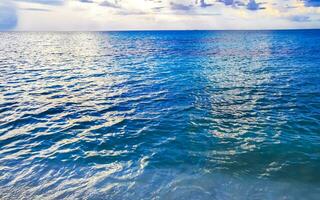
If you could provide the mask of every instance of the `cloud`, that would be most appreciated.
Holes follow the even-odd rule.
[[[114,3],[106,0],[107,1],[104,1],[98,5],[105,7],[118,8],[122,7],[119,5],[118,6],[118,2],[116,0]]]
[[[163,29],[167,28],[174,29],[270,29],[274,28],[278,29],[293,28],[320,28],[320,0],[209,0],[6,0],[17,6],[18,20],[14,9],[3,9],[0,11],[2,27],[7,26],[5,29],[26,30],[91,30],[144,29]],[[3,20],[4,16],[12,20]],[[11,28],[6,24],[10,22]],[[0,3],[5,0],[0,0]]]
[[[18,20],[16,12],[16,10],[13,4],[8,1],[4,1],[0,3],[0,30],[11,30],[15,28],[17,26]]]
[[[212,4],[209,4],[204,1],[206,0],[199,0],[200,7],[204,8],[207,7],[212,6]],[[198,3],[198,0],[196,0],[196,3]]]
[[[249,0],[247,4],[246,5],[243,1],[231,0],[219,0],[217,1],[223,3],[227,6],[232,6],[236,8],[239,7],[244,7],[244,6],[249,10],[254,11],[262,9],[266,9],[262,7],[261,8],[261,3],[258,3],[254,0]]]
[[[126,16],[133,15],[147,15],[148,13],[140,11],[141,12],[137,11],[129,11],[121,10],[115,13],[118,15]]]
[[[245,4],[243,1],[233,0],[218,0],[216,1],[222,3],[227,6],[231,6],[235,8],[237,7],[241,7],[246,5]]]
[[[228,6],[230,5],[234,5],[235,3],[235,1],[233,0],[219,0],[217,1],[223,3]]]
[[[14,1],[21,2],[35,3],[39,4],[54,5],[60,5],[64,4],[64,0],[16,0]]]
[[[51,10],[50,9],[38,8],[25,8],[22,10],[33,11],[46,12],[50,12]]]
[[[192,5],[188,5],[177,3],[175,3],[171,2],[170,5],[172,10],[176,10],[185,11],[191,10],[193,7]]]
[[[297,15],[295,16],[293,16],[288,19],[295,22],[310,22],[311,21],[309,16]]]
[[[85,3],[94,3],[94,1],[90,0],[79,0],[80,2]]]
[[[250,0],[247,5],[247,9],[249,10],[256,11],[254,10],[265,9],[262,7],[260,7],[261,3],[256,3],[255,0]]]

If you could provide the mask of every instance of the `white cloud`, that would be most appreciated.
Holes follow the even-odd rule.
[[[320,28],[320,9],[314,1],[292,0],[283,1],[279,0],[270,0],[266,2],[258,0],[63,0],[15,0],[15,9],[17,9],[18,21],[17,30],[115,30],[148,29],[274,29],[297,28]],[[3,13],[0,18],[4,18]],[[51,12],[44,12],[47,10]]]

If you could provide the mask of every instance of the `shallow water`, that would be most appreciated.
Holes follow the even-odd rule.
[[[191,31],[147,32],[39,33],[0,33],[0,199],[179,199],[319,199],[320,189],[320,30],[304,31]]]

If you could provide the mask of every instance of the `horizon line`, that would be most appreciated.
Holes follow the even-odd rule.
[[[132,29],[106,30],[0,30],[0,32],[152,32],[181,31],[305,31],[316,30],[320,30],[320,28],[289,28],[279,29],[275,28],[277,29]]]

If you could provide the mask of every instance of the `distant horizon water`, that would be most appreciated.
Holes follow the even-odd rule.
[[[58,32],[56,33],[63,32],[136,32],[140,31],[141,32],[145,31],[150,32],[161,32],[180,31],[249,31],[247,32],[254,31],[311,31],[315,31],[320,30],[320,26],[319,28],[289,28],[281,29],[283,28],[271,29],[119,29],[111,30],[113,29],[107,30],[58,30],[10,30],[0,30],[0,34],[2,32],[29,32]]]

